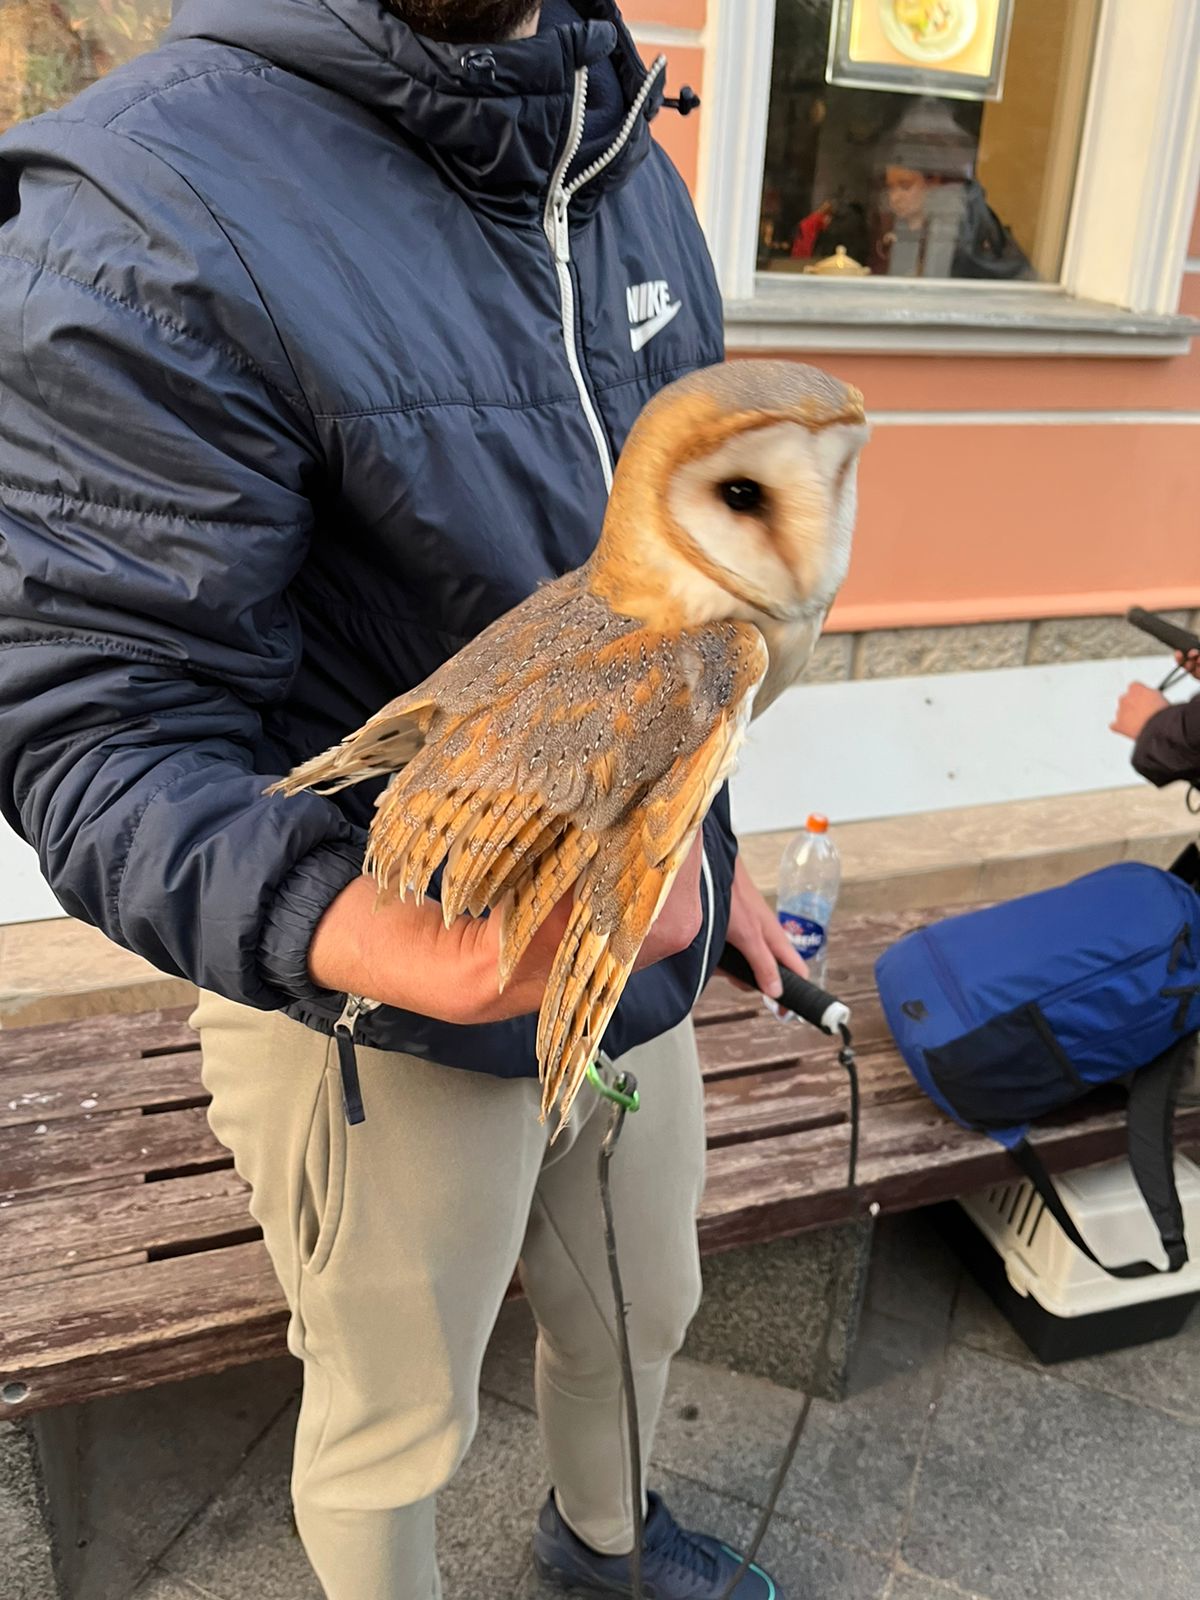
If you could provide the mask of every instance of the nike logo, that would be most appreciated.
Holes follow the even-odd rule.
[[[641,350],[675,319],[682,308],[682,302],[672,300],[668,283],[663,279],[630,286],[627,290],[627,307],[630,324],[630,344],[635,353]]]

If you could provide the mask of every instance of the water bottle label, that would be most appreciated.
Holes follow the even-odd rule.
[[[815,960],[820,954],[826,944],[826,930],[822,925],[810,919],[794,913],[786,912],[778,912],[779,921],[799,955],[808,962]]]

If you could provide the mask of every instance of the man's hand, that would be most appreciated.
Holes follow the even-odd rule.
[[[1200,650],[1192,649],[1185,654],[1181,652],[1176,652],[1175,657],[1178,666],[1195,678],[1200,681]]]
[[[1145,684],[1133,682],[1119,701],[1114,721],[1110,725],[1111,730],[1136,742],[1149,719],[1169,704],[1165,696]]]
[[[393,1006],[450,1023],[475,1024],[504,1020],[537,1011],[571,910],[570,894],[555,907],[501,994],[498,987],[499,919],[460,917],[447,930],[439,906],[431,901],[419,906],[389,897],[376,904],[376,885],[365,876],[354,881],[332,902],[317,926],[309,952],[309,970],[314,982],[332,991],[360,994]],[[699,890],[702,843],[698,837],[640,951],[636,967],[642,968],[686,949],[698,935],[702,917]]]
[[[781,964],[804,978],[808,975],[807,965],[795,950],[771,907],[754,884],[740,855],[735,864],[727,938],[746,958],[754,972],[757,985],[762,993],[773,999],[779,999],[783,990],[778,968]]]

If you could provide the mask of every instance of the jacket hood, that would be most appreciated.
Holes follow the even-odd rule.
[[[419,35],[376,0],[209,0],[181,0],[167,39],[205,39],[241,49],[352,99],[397,125],[405,136],[425,147],[449,180],[470,198],[513,215],[541,210],[557,162],[567,143],[576,73],[611,55],[628,105],[642,86],[646,71],[613,0],[573,0],[580,20],[519,41],[472,46],[434,41]],[[662,102],[660,88],[653,94],[624,152],[596,181],[597,190],[623,180],[646,155],[650,135],[647,124]]]

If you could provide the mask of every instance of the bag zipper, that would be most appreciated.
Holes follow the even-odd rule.
[[[944,988],[962,1023],[970,1030],[976,1026],[964,993],[953,970],[945,958],[933,935],[933,930],[928,928],[923,930],[921,936],[943,983]]]
[[[378,1008],[381,1002],[347,993],[343,1009],[334,1026],[334,1036],[338,1053],[344,1105],[347,1122],[351,1125],[358,1125],[365,1121],[365,1111],[361,1092],[354,1035],[358,1023],[362,1016]]]

